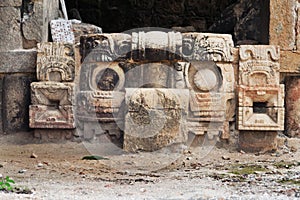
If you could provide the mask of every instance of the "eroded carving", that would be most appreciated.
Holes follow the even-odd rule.
[[[33,82],[31,85],[31,101],[33,105],[55,105],[53,106],[73,105],[74,103],[74,93],[73,88],[74,90],[75,84],[73,83],[68,83],[48,82]]]
[[[279,71],[280,67],[279,60],[280,53],[279,52],[279,47],[264,45],[256,46],[244,45],[240,47],[239,78],[238,97],[239,101],[238,124],[238,130],[254,130],[277,131],[284,129],[284,85],[279,84]]]
[[[30,105],[29,114],[30,119],[30,123],[29,124],[31,128],[43,128],[43,129],[47,128],[52,129],[56,128],[61,129],[71,129],[75,128],[75,124],[73,112],[73,107],[71,106],[56,106],[34,105]]]
[[[81,61],[90,62],[107,62],[129,58],[127,54],[131,51],[131,35],[127,34],[119,33],[113,34],[95,34],[86,36],[82,36],[80,40],[81,45],[80,48],[80,52],[82,57]]]
[[[275,46],[263,45],[256,46],[254,45],[242,45],[240,47],[239,78],[239,84],[246,85],[258,86],[277,85],[279,84],[279,71],[280,67],[279,60],[280,55],[279,51],[279,47]]]
[[[126,103],[128,106],[129,111],[125,117],[124,149],[127,151],[137,151],[135,150],[153,151],[158,150],[168,145],[179,142],[184,142],[186,139],[186,135],[184,132],[184,126],[188,104],[188,97],[189,93],[188,90],[168,89],[148,89],[134,88],[132,89],[126,89]]]
[[[75,76],[75,62],[73,46],[72,44],[58,43],[38,43],[37,66],[37,79],[40,81],[54,81],[58,82],[69,81],[73,81]]]
[[[232,48],[234,47],[233,41],[231,35],[221,34],[199,33],[183,33],[182,52],[183,57],[189,60],[206,61],[210,61],[221,62],[221,61],[228,62],[233,62]]]

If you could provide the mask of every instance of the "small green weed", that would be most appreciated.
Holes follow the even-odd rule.
[[[0,182],[0,190],[3,190],[10,191],[14,188],[12,188],[12,184],[15,184],[15,181],[8,176],[4,177],[6,178],[2,178],[2,180]]]
[[[237,166],[233,167],[233,168],[230,172],[230,173],[238,175],[253,174],[256,172],[262,172],[267,170],[263,167],[259,165],[239,165],[241,166]]]

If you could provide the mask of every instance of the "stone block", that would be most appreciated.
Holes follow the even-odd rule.
[[[69,140],[73,141],[75,132],[77,130],[71,129],[63,129],[65,130],[59,129],[40,129],[36,128],[38,129],[34,129],[34,137],[40,141],[38,142],[46,142],[44,143],[51,142],[56,142],[54,143],[61,142],[65,142]]]
[[[12,132],[28,130],[29,119],[28,118],[28,110],[30,102],[30,84],[34,79],[34,74],[25,74],[23,75],[6,75],[4,79],[3,91],[3,106],[4,132]]]
[[[286,82],[286,130],[285,134],[291,137],[299,137],[300,139],[300,77],[296,76],[292,76],[294,77],[287,77]]]
[[[73,106],[54,106],[34,105],[30,105],[29,112],[30,122],[29,120],[29,125],[31,128],[54,129],[73,129],[75,128],[75,124],[73,110]]]
[[[298,74],[300,73],[300,52],[285,51],[281,51],[280,64],[280,71],[281,73]]]
[[[189,63],[187,62],[179,62],[186,64],[182,67],[184,70],[184,74],[186,83],[188,88],[197,92],[231,92],[231,94],[234,90],[235,81],[233,65],[229,63],[216,63],[212,61],[193,61]]]
[[[78,93],[76,99],[77,97],[76,106],[76,117],[82,121],[112,121],[117,120],[120,116],[118,115],[121,105],[124,100],[125,95],[123,92],[113,91],[84,91]]]
[[[241,45],[239,49],[240,50],[239,73],[239,85],[258,86],[263,86],[278,85],[280,80],[279,79],[280,63],[279,65],[280,51],[279,46],[261,45]]]
[[[21,7],[22,4],[22,0],[4,0],[0,1],[0,7]]]
[[[124,58],[128,58],[127,54],[131,51],[131,41],[132,43],[131,35],[122,33],[114,33],[112,34],[97,34],[87,35],[81,36],[80,43],[80,51],[82,58],[81,62],[85,61],[86,62],[109,62]]]
[[[240,131],[239,136],[239,149],[244,151],[247,152],[261,152],[263,153],[276,151],[277,147],[277,132],[270,132],[250,131]]]
[[[265,107],[267,108],[274,107],[284,107],[284,96],[285,92],[283,83],[278,86],[268,87],[256,87],[240,86],[236,89],[238,89],[239,98],[238,96],[239,102],[239,106],[242,107],[253,107],[255,103],[265,103]]]
[[[269,32],[270,36],[269,40],[269,44],[274,45],[279,45],[282,50],[293,50],[296,46],[296,35],[295,30],[296,26],[297,12],[295,12],[296,8],[297,1],[291,0],[286,1],[278,0],[270,0],[270,23]]]
[[[284,108],[273,107],[273,108],[264,107],[260,107],[256,108],[255,106],[253,107],[239,107],[238,112],[238,129],[241,130],[251,130],[280,131],[284,130],[284,114],[285,116]]]
[[[75,84],[73,83],[69,83],[47,82],[33,82],[35,83],[31,83],[31,101],[33,105],[63,106],[66,105],[73,105],[74,101],[74,92]]]
[[[0,52],[0,73],[35,73],[36,69],[36,58],[37,54],[36,50],[17,50],[19,51],[14,51]]]
[[[21,17],[20,13],[20,8],[16,7],[0,7],[0,28],[1,26],[0,36],[1,40],[0,41],[0,52],[3,51],[7,51],[17,49],[22,49],[22,38],[21,31],[20,27],[21,27],[20,21]]]
[[[74,49],[72,44],[64,43],[52,43],[49,42],[45,43],[38,43],[37,66],[37,77],[39,81],[54,81],[58,82],[73,81],[75,77],[75,66]]]
[[[100,34],[102,33],[102,28],[96,26],[91,24],[83,23],[72,23],[72,28],[75,38],[75,43],[81,42],[80,41],[80,37],[83,35]]]
[[[218,62],[233,62],[232,49],[234,45],[231,35],[223,34],[200,33],[182,33],[182,54],[184,58],[190,61],[195,60],[201,61],[206,60]]]
[[[31,48],[36,47],[37,43],[44,42],[48,41],[49,31],[49,22],[59,16],[59,0],[50,0],[52,1],[44,0],[34,0],[36,1],[31,1],[27,4],[31,4],[29,5],[23,5],[28,8],[26,9],[25,9],[23,14],[24,18],[24,20],[22,24],[22,28],[24,39],[24,48]]]
[[[187,138],[185,129],[186,113],[188,106],[188,90],[157,89],[130,89],[126,91],[126,102],[129,111],[125,117],[124,148],[125,151],[134,152],[139,150],[150,151],[154,151],[175,143],[185,142]]]

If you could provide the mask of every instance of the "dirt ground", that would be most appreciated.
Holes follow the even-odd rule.
[[[31,133],[21,133],[0,137],[0,173],[3,177],[8,176],[16,182],[15,187],[27,189],[33,194],[19,194],[0,191],[0,199],[113,199],[159,199],[163,200],[192,199],[294,199],[300,199],[300,151],[281,149],[276,152],[259,155],[223,149],[215,147],[205,151],[204,147],[192,148],[186,148],[182,147],[180,152],[168,151],[163,151],[151,153],[142,152],[134,154],[124,153],[104,156],[109,160],[81,160],[85,156],[92,154],[86,144],[73,142],[55,143],[40,143],[31,137]],[[36,154],[38,158],[31,158],[32,153]]]

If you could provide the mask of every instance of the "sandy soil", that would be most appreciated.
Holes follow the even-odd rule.
[[[181,152],[163,151],[151,153],[140,152],[136,154],[124,153],[117,155],[104,155],[109,160],[81,160],[85,156],[90,155],[90,151],[86,149],[86,144],[73,142],[59,143],[45,143],[41,144],[26,133],[0,137],[0,174],[11,177],[16,182],[15,186],[22,188],[29,188],[33,194],[21,194],[0,192],[0,199],[127,199],[160,199],[164,200],[187,199],[294,199],[300,199],[300,152],[291,152],[287,150],[279,150],[278,152],[260,155],[214,148],[208,154],[201,148],[185,149]],[[36,154],[38,158],[31,158],[32,153]]]

